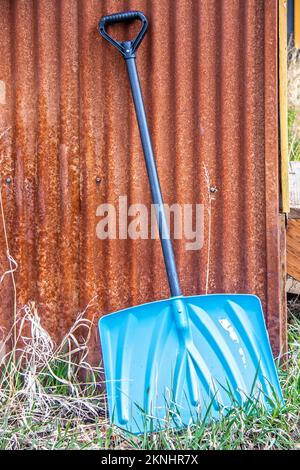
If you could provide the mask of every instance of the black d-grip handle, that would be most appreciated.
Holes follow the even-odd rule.
[[[102,17],[99,23],[99,32],[108,42],[114,46],[121,52],[125,59],[135,57],[135,53],[139,46],[142,40],[146,33],[148,26],[148,21],[146,17],[142,12],[138,11],[129,11],[127,12],[118,13]],[[142,22],[142,27],[135,39],[128,41],[120,42],[112,38],[106,31],[105,26],[107,25],[111,25],[116,23],[129,22],[136,20],[137,19]]]

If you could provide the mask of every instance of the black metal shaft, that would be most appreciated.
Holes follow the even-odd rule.
[[[135,57],[130,57],[125,60],[127,66],[130,82],[138,123],[146,165],[152,196],[153,203],[155,204],[159,232],[170,290],[172,296],[178,296],[182,295],[179,282],[176,266],[174,253],[165,214],[161,190],[156,166],[154,156],[152,144],[145,111],[141,89],[137,70]]]

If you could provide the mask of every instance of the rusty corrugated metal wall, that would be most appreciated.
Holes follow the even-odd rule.
[[[60,0],[0,0],[0,33],[1,52],[0,75],[1,188],[11,253],[18,262],[17,283],[19,306],[31,299],[36,301],[43,320],[52,334],[58,337],[69,328],[77,313],[97,294],[97,311],[100,315],[123,307],[169,296],[159,240],[100,240],[96,238],[97,206],[103,202],[116,203],[120,195],[128,195],[129,202],[151,202],[136,122],[130,97],[125,65],[119,54],[97,35],[97,22],[103,14],[130,9],[140,9],[149,16],[151,27],[138,53],[138,63],[165,201],[169,203],[203,203],[205,207],[205,244],[201,251],[185,251],[184,242],[175,241],[175,249],[184,294],[205,293],[208,268],[208,292],[249,292],[258,294],[263,302],[273,347],[276,354],[284,343],[285,331],[280,291],[278,153],[277,0]],[[12,319],[13,290],[10,277],[6,276],[0,290],[1,324],[8,325]],[[0,237],[0,262],[2,271],[8,268],[2,223]],[[209,186],[215,186],[218,190],[210,203]]]

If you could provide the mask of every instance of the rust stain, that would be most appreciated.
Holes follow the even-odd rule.
[[[149,18],[151,27],[138,53],[138,64],[165,203],[204,203],[205,215],[204,247],[199,251],[186,251],[182,240],[174,242],[181,283],[185,294],[212,292],[249,292],[257,294],[262,300],[274,352],[278,353],[285,341],[286,318],[283,312],[281,280],[278,156],[277,2],[273,0],[181,0],[174,5],[170,0],[58,0],[1,0],[0,35],[2,54],[0,66],[0,83],[6,85],[0,87],[1,185],[11,250],[18,263],[17,281],[19,307],[29,300],[37,301],[42,318],[52,334],[58,338],[69,328],[77,313],[96,295],[96,303],[89,313],[99,316],[124,307],[169,296],[159,240],[100,240],[96,237],[97,207],[102,203],[117,203],[119,196],[128,195],[128,203],[151,203],[143,157],[124,64],[119,55],[97,34],[97,23],[102,14],[129,9],[142,9]],[[12,286],[7,278],[0,289],[1,324],[9,325],[12,318]],[[0,270],[7,265],[2,227],[0,227]],[[95,327],[94,343],[95,357],[99,354],[97,332]],[[121,27],[116,31],[121,37],[132,32]]]

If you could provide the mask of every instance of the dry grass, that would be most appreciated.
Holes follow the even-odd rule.
[[[16,323],[1,344],[2,356],[0,378],[0,448],[11,449],[49,449],[59,448],[61,442],[64,448],[73,443],[73,447],[81,447],[93,440],[95,432],[106,440],[107,426],[105,418],[105,398],[103,394],[101,380],[102,368],[92,367],[87,360],[88,346],[92,325],[85,317],[85,311],[79,314],[72,328],[57,347],[43,326],[33,303],[26,306],[18,313]],[[13,339],[13,331],[17,331],[17,341],[12,351],[5,353]]]
[[[285,359],[285,368],[280,369],[280,378],[285,400],[285,407],[277,407],[271,412],[261,408],[252,408],[248,411],[237,407],[226,417],[209,425],[202,423],[193,424],[183,431],[168,429],[156,434],[133,436],[110,426],[106,418],[106,404],[104,390],[102,367],[92,367],[88,361],[88,345],[93,323],[85,318],[86,311],[79,314],[72,328],[57,347],[43,326],[33,303],[18,311],[16,329],[18,346],[9,353],[3,354],[0,370],[0,449],[101,449],[105,448],[130,449],[280,449],[296,448],[299,444],[300,402],[300,321],[295,317],[296,305],[292,306],[289,333],[289,352]],[[12,331],[2,341],[2,352],[12,339]]]

